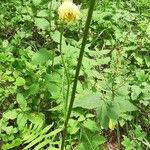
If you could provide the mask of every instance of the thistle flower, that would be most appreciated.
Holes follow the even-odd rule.
[[[64,0],[64,1],[61,6],[60,6],[58,10],[59,18],[61,21],[69,23],[72,22],[74,22],[79,18],[80,14],[79,8],[71,1],[73,0]]]

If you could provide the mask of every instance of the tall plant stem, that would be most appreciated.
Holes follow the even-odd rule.
[[[117,137],[118,145],[118,149],[121,150],[121,139],[120,135],[119,122],[117,122]]]
[[[49,27],[51,31],[51,26],[52,14],[52,0],[49,2]]]
[[[61,27],[60,42],[60,52],[61,58],[65,72],[65,73],[67,80],[67,92],[65,98],[65,108],[64,106],[65,114],[65,118],[67,114],[68,102],[70,88],[70,79],[69,75],[65,62],[62,51],[62,40],[64,28],[62,23]]]
[[[52,29],[51,28],[52,13],[52,0],[49,2],[49,14],[48,12],[49,16],[49,25],[50,33]],[[52,54],[52,63],[51,68],[52,68],[51,70],[53,73],[54,69],[54,61],[55,55],[55,51],[53,49]],[[53,44],[52,42],[52,46],[53,48]]]
[[[64,150],[65,142],[67,131],[67,127],[68,123],[71,113],[75,98],[76,91],[78,80],[78,78],[82,62],[84,51],[87,40],[89,29],[90,23],[91,21],[94,8],[94,7],[96,0],[91,0],[90,2],[90,6],[88,11],[88,15],[85,26],[84,33],[84,34],[81,47],[79,57],[77,66],[74,80],[72,91],[70,102],[66,118],[64,124],[64,129],[62,133],[62,137],[61,150]]]

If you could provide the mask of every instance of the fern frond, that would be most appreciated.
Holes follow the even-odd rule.
[[[42,126],[38,126],[33,124],[30,124],[27,128],[27,125],[22,132],[22,139],[24,144],[26,144],[26,147],[22,150],[27,150],[31,149],[38,150],[44,149],[45,147],[50,148],[48,147],[53,147],[50,149],[54,149],[56,148],[52,145],[59,145],[60,143],[60,141],[55,141],[56,138],[55,138],[57,134],[61,131],[62,131],[61,127],[60,129],[56,129],[52,131],[51,130],[52,126],[53,128],[53,124],[49,125],[44,128]]]

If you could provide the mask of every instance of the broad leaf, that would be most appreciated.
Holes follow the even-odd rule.
[[[49,25],[49,22],[44,18],[35,18],[35,25],[39,28],[43,30],[44,30],[48,29]]]
[[[99,106],[101,107],[96,108],[97,118],[100,122],[101,126],[106,129],[108,128],[109,119],[108,114],[108,110],[107,112],[108,108],[108,107],[106,103],[105,102],[101,102],[103,103]]]
[[[32,58],[32,63],[36,65],[43,64],[49,60],[50,58],[51,60],[51,52],[46,49],[42,48],[44,49],[42,49],[34,54]]]
[[[84,120],[83,126],[87,128],[88,129],[93,132],[98,131],[100,130],[97,125],[96,122],[90,119],[89,119],[85,121]]]
[[[76,107],[80,107],[88,109],[93,109],[99,107],[101,102],[100,99],[100,97],[98,93],[96,93],[92,94],[94,93],[87,95],[78,100],[76,100],[74,104],[74,109]]]

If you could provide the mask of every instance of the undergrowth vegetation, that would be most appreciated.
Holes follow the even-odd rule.
[[[60,150],[64,122],[69,104],[81,45],[90,1],[86,0],[81,1],[79,0],[74,1],[80,8],[81,14],[80,19],[74,23],[62,25],[58,15],[58,7],[62,4],[57,0],[1,0],[0,3],[0,107],[0,149],[5,150],[31,150],[41,150],[45,149],[52,150]],[[75,99],[68,125],[65,146],[65,150],[103,150],[107,149],[122,150],[150,150],[150,0],[133,0],[129,1],[119,0],[97,0],[93,13],[92,20],[90,26],[80,73],[78,78],[78,82]]]

